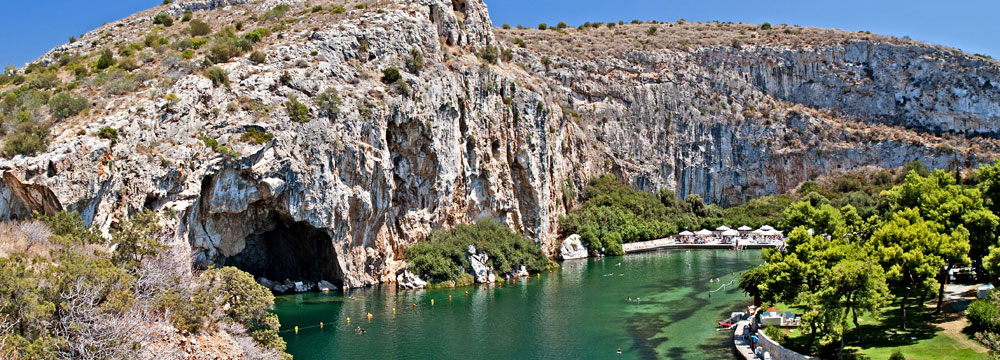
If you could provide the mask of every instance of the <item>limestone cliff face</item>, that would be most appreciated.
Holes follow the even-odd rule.
[[[176,231],[177,241],[191,247],[194,265],[230,264],[273,279],[324,279],[350,288],[394,279],[406,247],[437,228],[491,216],[539,241],[549,252],[557,249],[557,218],[566,212],[562,191],[571,183],[578,188],[591,176],[609,171],[648,191],[667,185],[681,194],[697,193],[716,203],[732,204],[754,196],[786,191],[821,173],[870,165],[893,167],[916,158],[936,167],[973,165],[996,154],[995,130],[998,123],[997,64],[926,46],[883,45],[875,41],[808,49],[781,46],[703,47],[684,51],[665,48],[639,49],[598,56],[562,54],[547,48],[542,34],[525,49],[509,44],[516,31],[493,29],[482,0],[424,0],[386,3],[382,8],[312,15],[304,5],[290,1],[295,18],[255,48],[267,54],[267,61],[256,65],[244,56],[219,65],[228,72],[231,85],[216,87],[187,61],[167,55],[144,65],[167,81],[150,80],[135,92],[121,96],[98,96],[90,115],[55,125],[53,142],[46,153],[0,160],[0,218],[22,218],[35,211],[73,210],[105,230],[144,207],[160,212]],[[134,41],[149,28],[148,18],[162,9],[141,13],[88,34],[73,46],[61,47],[41,59],[50,61],[63,51],[87,52],[102,48],[90,41]],[[235,1],[175,2],[166,11],[194,10],[220,27],[248,14],[263,12],[278,1],[260,3]],[[475,55],[490,45],[512,50],[513,58],[490,65]],[[291,121],[284,106],[292,95],[311,109],[308,122]],[[322,112],[315,98],[328,89],[336,89],[341,99],[338,113]],[[405,71],[405,57],[414,47],[424,54],[427,65],[420,71]],[[381,70],[399,66],[406,87],[381,82]],[[262,145],[240,140],[250,129],[275,135]],[[213,139],[235,151],[236,158],[207,147],[202,139]],[[120,130],[115,142],[91,135],[104,126]],[[948,133],[981,136],[968,140]]]

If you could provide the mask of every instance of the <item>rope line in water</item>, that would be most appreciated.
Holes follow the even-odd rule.
[[[733,278],[729,283],[721,285],[718,289],[709,291],[710,294],[724,289],[728,286],[733,285],[733,283],[737,282],[737,278]]]

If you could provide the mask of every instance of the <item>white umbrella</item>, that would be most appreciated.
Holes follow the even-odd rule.
[[[782,235],[782,232],[772,229],[764,232],[762,235],[769,236],[778,236]]]
[[[724,225],[723,225],[716,228],[717,231],[725,231],[730,230],[730,228]]]
[[[743,231],[749,231],[754,230],[750,227],[745,225],[740,227],[736,230]]]
[[[765,231],[764,230],[756,229],[758,230],[753,230],[752,233],[758,235],[763,235]]]
[[[722,232],[722,235],[725,236],[738,236],[739,234],[740,233],[736,230],[729,229]]]
[[[768,230],[774,230],[774,228],[768,225],[764,225],[759,229],[767,231]]]
[[[709,236],[713,234],[712,231],[706,229],[702,229],[696,232],[696,234],[700,236]]]
[[[679,233],[680,236],[691,236],[695,234],[689,231],[686,230]]]

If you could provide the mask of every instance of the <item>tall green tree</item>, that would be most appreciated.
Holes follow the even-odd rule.
[[[943,243],[950,242],[956,237],[962,237],[961,233],[955,234],[942,234],[943,227],[939,224],[923,219],[917,209],[912,208],[895,212],[890,219],[872,235],[872,242],[879,259],[886,271],[887,278],[901,288],[904,294],[901,304],[901,328],[905,330],[907,309],[913,290],[934,289],[938,284],[936,276],[946,264],[945,255],[941,253]]]

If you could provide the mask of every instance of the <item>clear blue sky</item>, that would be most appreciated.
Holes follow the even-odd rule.
[[[496,26],[505,23],[535,26],[542,21],[552,25],[562,20],[574,26],[587,21],[612,21],[633,19],[671,21],[681,18],[691,21],[738,21],[756,23],[790,24],[850,30],[864,30],[896,36],[909,36],[914,39],[958,48],[971,53],[981,53],[1000,58],[1000,28],[996,20],[1000,10],[1000,0],[845,0],[823,1],[794,0],[506,0],[486,0]],[[0,65],[11,64],[19,66],[36,58],[52,47],[66,42],[69,36],[80,34],[143,9],[159,5],[163,0],[19,0],[5,1],[0,12]]]

